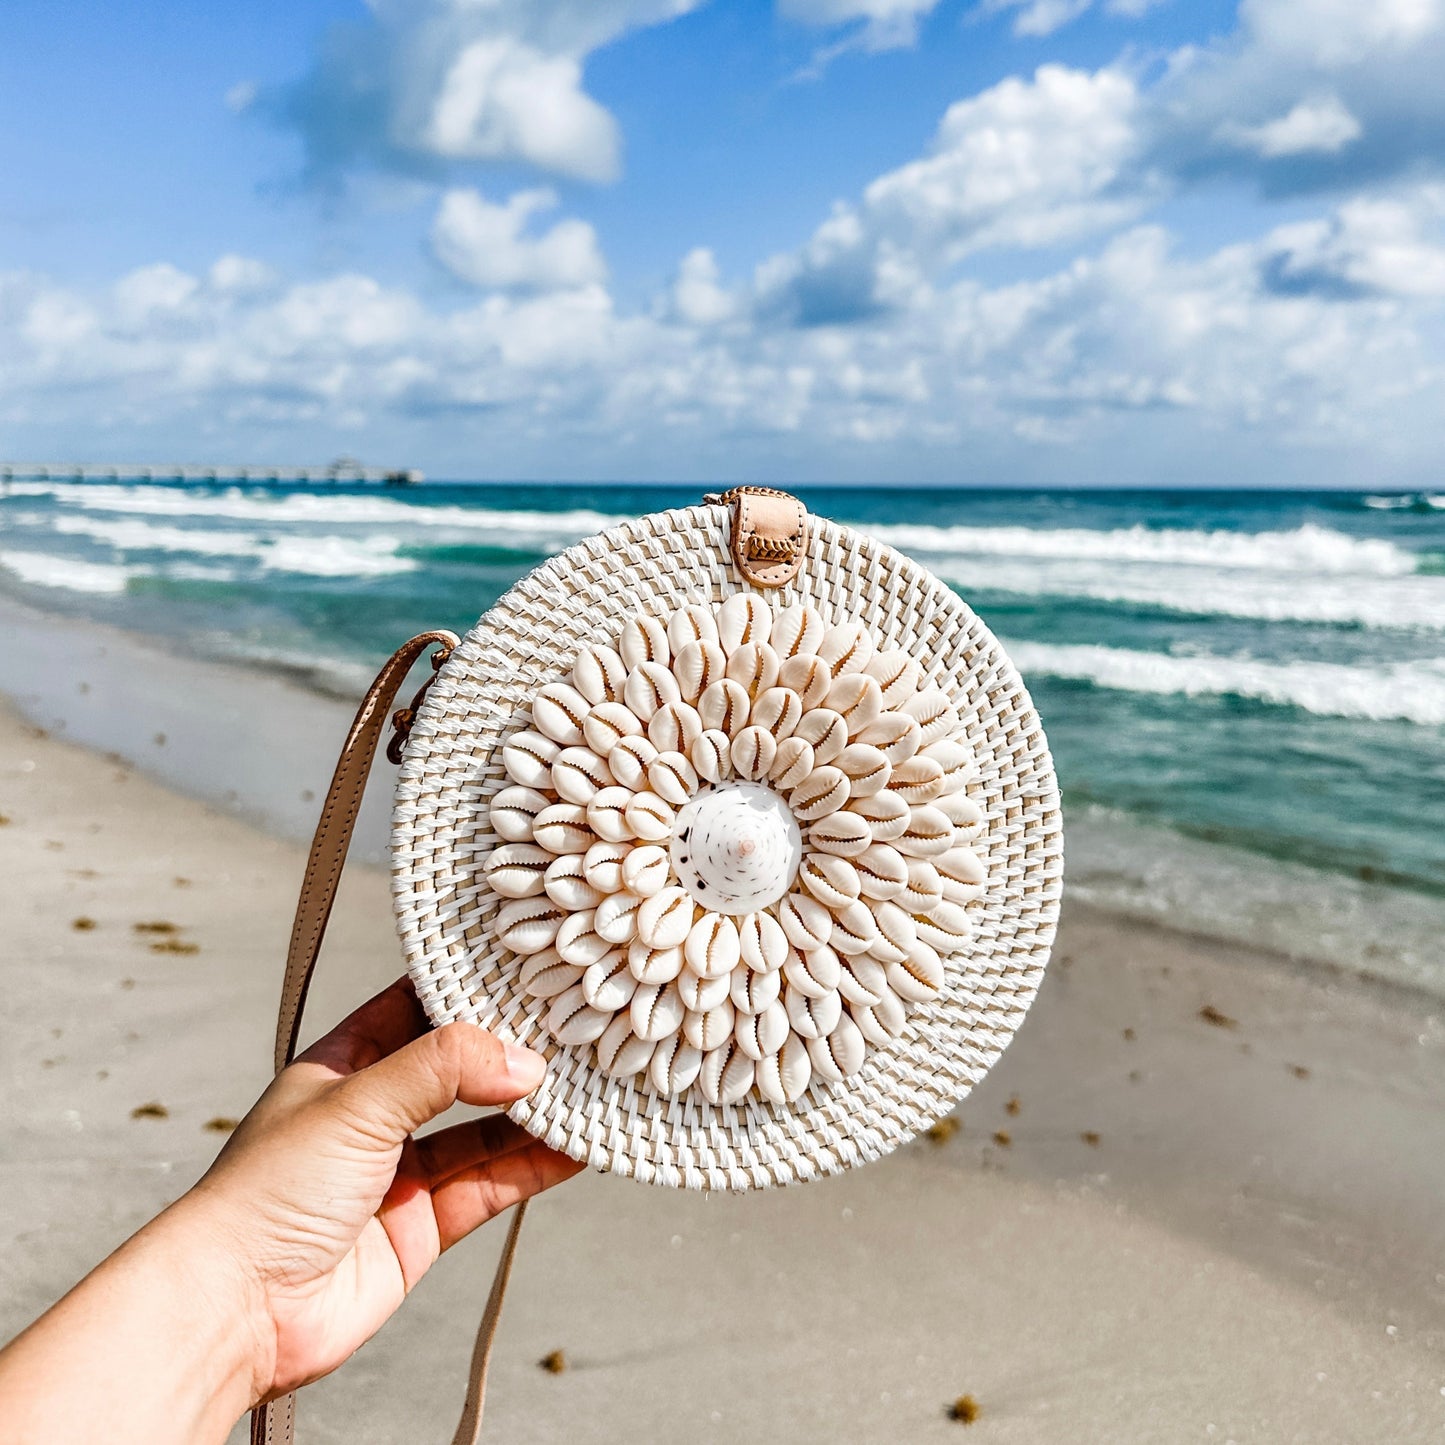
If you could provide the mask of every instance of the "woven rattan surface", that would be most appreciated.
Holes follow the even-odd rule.
[[[845,1083],[814,1082],[796,1103],[782,1107],[751,1096],[734,1105],[711,1105],[696,1087],[680,1098],[658,1097],[644,1079],[610,1080],[595,1066],[591,1046],[562,1048],[544,1033],[547,1002],[524,996],[517,985],[520,961],[490,937],[499,903],[481,869],[497,840],[488,821],[489,798],[505,784],[500,744],[527,724],[536,690],[567,675],[579,646],[608,640],[638,611],[662,615],[691,602],[716,602],[745,588],[730,557],[728,508],[710,505],[654,514],[582,542],[520,580],[473,628],[439,673],[413,726],[399,781],[393,833],[394,898],[408,968],[431,1021],[469,1020],[545,1052],[551,1064],[543,1087],[509,1112],[554,1147],[592,1166],[671,1187],[739,1190],[811,1179],[878,1158],[945,1115],[991,1067],[1022,1020],[1042,978],[1055,928],[1062,877],[1062,835],[1056,779],[1044,734],[1021,680],[989,631],[955,593],[897,551],[838,525],[813,517],[803,572],[767,599],[775,608],[806,600],[830,623],[863,619],[885,647],[906,649],[925,663],[926,678],[952,697],[977,758],[980,776],[969,792],[986,812],[986,830],[973,846],[987,866],[985,895],[968,907],[976,929],[969,951],[952,960],[942,996],[912,1009],[905,1030],[889,1047],[871,1049],[862,1071]]]

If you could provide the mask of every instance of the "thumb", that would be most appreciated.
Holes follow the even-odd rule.
[[[343,1080],[338,1092],[373,1129],[381,1125],[396,1143],[457,1102],[473,1105],[504,1105],[526,1096],[540,1084],[547,1068],[543,1056],[522,1046],[506,1044],[478,1026],[458,1020],[429,1031],[388,1056]]]

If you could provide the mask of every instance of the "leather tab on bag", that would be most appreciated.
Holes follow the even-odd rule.
[[[799,574],[805,556],[807,539],[807,514],[803,504],[790,494],[772,489],[742,487],[715,499],[733,505],[731,548],[734,561],[745,580],[761,588],[780,588]]]

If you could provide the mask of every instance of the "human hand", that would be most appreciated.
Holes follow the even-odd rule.
[[[504,1044],[476,1026],[457,1022],[432,1031],[405,978],[369,1001],[280,1073],[230,1138],[209,1172],[172,1211],[209,1232],[243,1298],[253,1403],[281,1395],[333,1370],[377,1331],[442,1251],[509,1206],[574,1175],[583,1166],[547,1147],[501,1113],[413,1138],[413,1132],[455,1103],[502,1106],[524,1097],[542,1081],[545,1061],[532,1051]]]

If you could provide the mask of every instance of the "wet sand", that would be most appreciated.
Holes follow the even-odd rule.
[[[517,1442],[690,1440],[1103,1442],[1435,1440],[1445,1428],[1445,1011],[1438,1002],[1068,907],[1040,1003],[991,1077],[957,1112],[958,1131],[836,1180],[742,1199],[684,1196],[590,1174],[542,1201],[530,1219],[493,1375],[488,1438]],[[8,688],[31,719],[122,750],[110,759],[0,713],[0,850],[3,884],[0,1159],[0,1336],[6,1338],[199,1173],[266,1079],[276,989],[303,853],[295,837],[326,780],[349,709],[268,678],[167,658],[115,634],[65,625],[7,629],[0,651]],[[302,1400],[302,1441],[448,1439],[498,1236],[489,1229],[442,1261],[378,1340]],[[313,1033],[400,971],[383,873],[362,866],[347,876],[308,1015]],[[213,761],[199,801],[157,781],[174,747]],[[966,1392],[979,1404],[972,1426],[949,1420],[946,1406]],[[560,1348],[569,1368],[552,1375],[537,1361]]]

